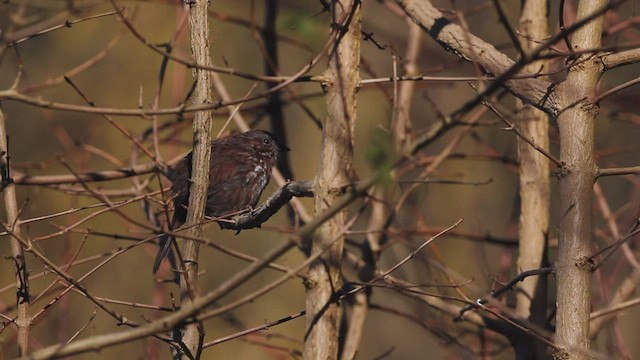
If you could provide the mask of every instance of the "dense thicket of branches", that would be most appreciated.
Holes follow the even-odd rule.
[[[293,358],[324,359],[445,357],[542,359],[639,358],[640,346],[635,341],[640,265],[636,248],[640,226],[640,177],[638,95],[640,48],[640,8],[635,1],[574,0],[464,1],[403,0],[368,2],[341,0],[315,2],[103,1],[8,1],[0,5],[0,169],[2,180],[0,303],[2,353],[6,358],[92,358],[98,350],[103,358]],[[293,150],[280,161],[259,207],[230,217],[243,232],[222,231],[204,216],[210,139],[253,128],[267,129]],[[164,175],[168,167],[190,150],[194,151],[190,202],[186,225],[170,230],[172,204]],[[169,234],[180,240],[173,270],[165,263],[156,278],[150,271],[160,235]]]

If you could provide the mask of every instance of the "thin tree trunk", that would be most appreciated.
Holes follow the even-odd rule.
[[[360,5],[358,1],[340,0],[331,3],[332,26],[346,26],[338,29],[342,33],[336,37],[336,43],[330,55],[329,67],[326,72],[325,86],[328,112],[323,129],[321,156],[320,166],[316,178],[315,201],[315,213],[319,214],[329,207],[340,197],[342,188],[352,182],[353,135],[356,109],[356,93],[359,82],[360,39],[361,35]],[[322,257],[310,265],[307,284],[306,311],[307,322],[305,336],[304,359],[334,359],[338,358],[340,311],[335,294],[342,288],[341,268],[346,212],[342,210],[318,229],[314,236],[311,249],[312,253],[326,251]]]
[[[563,354],[556,354],[563,359],[580,360],[590,358],[589,320],[591,293],[592,264],[590,260],[592,240],[592,214],[593,184],[596,172],[594,157],[594,123],[598,110],[597,106],[589,101],[595,93],[603,67],[598,58],[587,53],[575,59],[579,63],[571,68],[566,79],[559,90],[563,110],[557,118],[560,135],[560,158],[566,165],[561,171],[559,182],[560,202],[559,250],[556,262],[557,288],[556,343],[563,349]],[[603,17],[598,17],[574,33],[570,40],[574,51],[579,51],[600,48]],[[603,7],[606,2],[602,0],[579,1],[576,22]]]
[[[195,112],[193,126],[193,148],[192,171],[188,212],[185,225],[187,235],[193,237],[200,237],[202,233],[202,225],[193,226],[203,222],[206,203],[210,157],[210,146],[211,138],[210,133],[212,120],[210,111]],[[192,58],[197,64],[210,65],[208,16],[207,11],[209,0],[198,0],[190,2],[190,25]],[[185,240],[182,252],[184,266],[181,278],[181,306],[188,306],[198,294],[198,284],[197,280],[198,266],[199,242]],[[212,102],[212,88],[210,72],[195,68],[193,74],[196,84],[193,97],[193,104],[196,105]],[[198,358],[200,354],[204,332],[201,322],[185,326],[182,336],[182,341],[192,357]],[[184,354],[181,358],[188,358]]]
[[[391,129],[396,151],[400,153],[412,139],[411,128],[411,107],[413,103],[417,83],[412,81],[408,81],[397,84],[398,89],[394,112],[391,124]],[[424,34],[423,30],[407,16],[406,21],[408,25],[409,29],[407,36],[407,49],[402,59],[403,67],[403,76],[414,76],[419,74],[418,60],[423,42]]]
[[[12,234],[11,240],[12,258],[15,268],[17,314],[15,320],[15,324],[17,327],[17,334],[18,356],[26,356],[29,352],[30,334],[31,324],[30,317],[28,312],[30,295],[28,274],[23,246],[16,238],[22,238],[21,227],[21,222],[19,218],[19,209],[16,196],[15,185],[9,181],[10,171],[8,139],[4,114],[0,107],[0,172],[2,172],[2,185],[6,185],[3,191],[5,208],[7,218],[5,223],[7,227],[6,230]]]
[[[548,159],[522,139],[518,138],[519,177],[520,187],[519,249],[517,268],[518,273],[546,266],[545,254],[549,227],[550,192],[550,171]],[[522,280],[517,293],[515,313],[519,318],[529,320],[540,328],[544,327],[546,320],[547,296],[547,280],[545,276],[540,277],[532,276]],[[520,20],[520,32],[525,40],[521,42],[522,50],[528,51],[534,48],[548,37],[548,28],[547,17],[549,9],[547,0],[525,0],[522,6],[522,14]],[[517,125],[524,136],[535,141],[538,146],[545,150],[549,149],[549,131],[548,115],[530,105],[526,105],[517,99],[519,108]],[[516,353],[520,359],[532,356],[537,359],[543,359],[546,346],[531,336],[523,334],[523,341],[516,345]],[[530,73],[547,72],[549,66],[545,60],[526,65],[523,70]]]

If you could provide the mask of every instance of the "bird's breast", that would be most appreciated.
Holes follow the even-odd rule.
[[[266,186],[269,178],[269,174],[270,168],[261,162],[255,166],[253,170],[249,174],[246,180],[246,184],[248,185],[254,182],[258,183],[258,187],[261,191]]]

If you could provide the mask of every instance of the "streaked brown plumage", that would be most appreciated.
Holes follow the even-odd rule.
[[[259,200],[261,195],[269,180],[272,168],[276,163],[279,152],[288,151],[287,147],[278,143],[272,134],[261,130],[254,130],[211,141],[211,159],[209,171],[209,182],[205,215],[211,217],[221,217],[255,207]],[[172,183],[172,193],[175,210],[172,221],[172,229],[176,229],[183,225],[186,219],[189,196],[192,160],[192,154],[190,153],[168,170],[167,176]],[[157,271],[162,261],[168,254],[171,248],[172,240],[166,237],[161,240],[161,247],[155,261],[153,272]],[[218,223],[222,229],[234,229],[233,223],[219,221]]]

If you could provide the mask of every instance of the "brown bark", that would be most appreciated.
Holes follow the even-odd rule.
[[[328,208],[340,197],[342,188],[352,183],[353,133],[356,114],[356,92],[360,80],[359,72],[361,24],[359,2],[346,0],[332,1],[331,8],[333,26],[343,26],[330,55],[329,66],[325,74],[326,79],[325,84],[327,108],[327,115],[323,129],[320,166],[316,178],[315,201],[315,211],[318,215]],[[304,349],[304,357],[308,359],[336,359],[338,355],[339,330],[341,310],[338,305],[336,295],[342,286],[341,269],[346,211],[342,210],[316,230],[311,249],[312,254],[325,251],[324,255],[310,265],[307,286],[306,314],[307,318]]]
[[[2,186],[7,185],[3,190],[3,195],[7,218],[5,222],[7,229],[5,229],[16,237],[11,237],[11,243],[12,261],[14,262],[16,282],[16,291],[17,315],[14,322],[17,327],[17,343],[19,356],[26,356],[29,352],[31,321],[29,313],[29,300],[30,296],[29,287],[29,275],[27,270],[26,261],[24,254],[24,248],[17,238],[22,238],[21,226],[15,186],[7,176],[10,176],[11,172],[9,160],[8,137],[4,113],[0,107],[0,172],[2,172]]]
[[[210,111],[202,111],[195,114],[193,124],[193,147],[192,172],[188,212],[185,225],[187,229],[185,233],[189,236],[200,237],[202,233],[202,225],[195,225],[203,223],[208,184],[208,177],[210,158],[210,146],[211,138],[210,133],[212,120]],[[206,65],[211,64],[209,49],[208,0],[198,0],[190,3],[190,25],[192,58],[196,63]],[[183,246],[182,253],[184,262],[180,284],[181,292],[181,306],[189,306],[198,294],[198,282],[197,282],[199,246],[199,242],[186,240]],[[211,77],[209,71],[194,68],[193,75],[196,82],[193,98],[193,105],[210,103],[212,99],[211,88]],[[182,340],[191,355],[197,358],[202,349],[203,329],[199,322],[185,326],[182,336]]]
[[[596,91],[596,86],[604,68],[599,58],[588,53],[577,58],[579,64],[571,67],[566,80],[559,89],[559,93],[563,110],[557,118],[560,135],[560,158],[566,165],[560,172],[559,186],[560,198],[559,253],[556,261],[557,289],[556,342],[564,351],[560,354],[556,354],[560,359],[589,359],[589,319],[591,292],[592,261],[588,259],[591,255],[592,233],[592,217],[593,181],[596,171],[594,156],[594,121],[598,111],[597,106],[589,101]],[[571,43],[576,51],[598,48],[601,43],[603,17],[598,17],[575,32],[571,38]],[[577,21],[600,9],[605,5],[605,0],[597,1],[580,1],[577,11]]]
[[[550,171],[548,159],[524,140],[518,137],[519,180],[520,185],[519,252],[517,262],[518,273],[546,266],[545,252],[549,226],[550,186]],[[531,276],[522,281],[517,292],[515,314],[522,319],[529,320],[539,328],[543,328],[546,321],[546,293],[547,281],[546,277]],[[521,42],[522,50],[528,51],[534,48],[548,36],[547,14],[549,10],[547,0],[528,0],[523,2],[522,13],[520,20],[520,32],[527,40]],[[549,150],[549,127],[547,115],[534,107],[520,102],[517,125],[524,136],[532,140],[544,150]],[[533,353],[536,359],[544,358],[545,344],[533,342],[534,337],[526,335],[516,347],[516,354]],[[548,66],[547,62],[534,62],[524,67],[524,71],[533,73],[537,71],[547,72]]]

